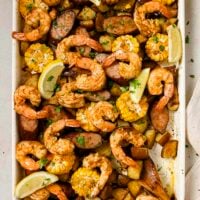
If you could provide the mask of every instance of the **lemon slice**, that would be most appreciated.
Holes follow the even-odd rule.
[[[55,60],[55,61],[50,62],[43,70],[40,76],[38,83],[38,87],[39,91],[43,98],[47,99],[51,98],[54,92],[55,86],[58,78],[61,74],[64,68],[64,66],[63,62],[59,60]]]
[[[23,198],[28,196],[34,192],[51,184],[59,180],[57,176],[44,171],[39,171],[41,172],[35,172],[26,177],[19,182],[16,187],[15,192],[15,196],[18,198]]]
[[[181,34],[179,28],[175,25],[171,25],[167,28],[168,34],[168,48],[169,46],[168,55],[168,61],[171,63],[178,62],[180,60],[182,53],[182,43]]]
[[[141,99],[145,89],[149,76],[150,72],[150,68],[147,68],[143,69],[139,75],[134,79],[129,82],[130,84],[130,86],[129,87],[131,100],[135,103],[139,103]]]

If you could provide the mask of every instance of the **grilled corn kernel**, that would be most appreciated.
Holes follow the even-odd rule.
[[[157,33],[157,34],[149,38],[147,42],[146,43],[145,49],[148,56],[150,58],[155,61],[162,61],[168,58],[168,36],[163,34]]]
[[[130,52],[137,53],[139,52],[139,44],[137,40],[137,39],[130,35],[125,35],[123,36],[117,37],[112,44],[112,52],[119,51],[117,50],[122,50],[126,52]]]
[[[148,105],[147,98],[143,96],[142,98],[138,104],[132,102],[132,101],[130,97],[130,92],[125,92],[117,99],[116,104],[117,107],[120,112],[120,114],[121,118],[125,121],[131,122],[136,121],[141,118],[145,116],[147,112],[148,108]]]
[[[81,167],[72,175],[71,179],[71,183],[72,187],[79,196],[83,196],[85,197],[90,196],[91,193],[94,188],[94,187],[97,183],[99,181],[100,175],[94,170],[82,167]]]
[[[53,52],[49,47],[44,44],[36,43],[37,44],[32,44],[27,50],[25,53],[25,60],[26,64],[29,68],[30,69],[36,72],[41,73],[45,65],[46,65],[54,59]]]

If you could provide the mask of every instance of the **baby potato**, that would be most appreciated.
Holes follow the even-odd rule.
[[[148,121],[147,116],[144,117],[132,123],[132,126],[138,131],[142,133],[146,130],[148,125]]]
[[[123,11],[131,11],[135,3],[135,0],[121,0],[114,6],[114,10]]]
[[[132,195],[135,197],[138,195],[141,189],[141,186],[138,181],[130,181],[128,184],[128,188]]]
[[[125,196],[124,200],[134,200],[134,199],[130,193],[129,193]]]
[[[137,161],[137,162],[139,165],[139,167],[135,168],[137,167],[133,168],[135,167],[128,167],[128,176],[129,178],[137,180],[140,179],[140,175],[143,167],[143,162],[141,161]]]
[[[118,175],[118,179],[117,182],[119,186],[126,186],[130,180],[131,179],[124,175],[119,174],[121,175]]]
[[[177,154],[178,145],[178,141],[176,140],[171,140],[167,142],[163,147],[161,152],[161,156],[164,158],[176,158]]]
[[[172,135],[168,132],[166,132],[163,134],[158,133],[156,136],[156,137],[155,141],[158,143],[162,146],[164,146],[169,140],[171,136]]]
[[[80,25],[86,28],[87,29],[92,29],[94,26],[94,21],[92,20],[87,20],[83,21],[84,20],[80,21]]]
[[[85,6],[78,15],[77,18],[78,19],[82,21],[84,21],[93,20],[96,16],[96,12],[92,9],[86,6]]]
[[[145,134],[147,146],[150,150],[153,146],[155,141],[156,133],[154,129],[149,129],[145,131]]]
[[[120,96],[122,94],[122,90],[120,89],[120,85],[116,84],[118,83],[113,83],[113,84],[110,91],[112,96]]]
[[[108,5],[101,1],[100,5],[98,6],[97,7],[99,11],[103,13],[109,11],[110,9],[110,7]]]
[[[133,147],[135,146],[131,147],[131,157],[132,155],[133,159],[140,160],[147,159],[149,157],[148,148],[142,147]]]
[[[103,156],[110,157],[112,153],[111,151],[110,144],[106,142],[107,143],[104,143],[99,147],[95,149],[96,152]]]
[[[101,37],[100,35],[99,41],[102,46],[104,50],[104,51],[109,52],[113,51],[112,50],[112,44],[114,40],[114,37],[113,37],[109,35],[102,35]]]
[[[128,194],[128,190],[127,190],[123,188],[117,188],[112,191],[112,195],[115,199],[116,200],[124,200],[125,196]]]
[[[106,185],[100,193],[99,196],[101,200],[107,200],[110,196],[111,198],[112,188],[110,185]]]

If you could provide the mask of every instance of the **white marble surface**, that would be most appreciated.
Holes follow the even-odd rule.
[[[0,41],[0,84],[1,88],[0,93],[0,194],[2,200],[11,200],[11,178],[12,174],[11,167],[11,106],[11,65],[11,39],[12,13],[12,1],[0,0]],[[200,0],[186,0],[186,24],[188,20],[190,24],[186,26],[186,34],[189,35],[190,43],[186,45],[187,61],[187,75],[186,79],[187,83],[187,103],[192,93],[193,89],[198,77],[200,77],[200,56],[198,56],[199,52],[200,42]],[[186,149],[187,150],[186,161],[186,169],[189,170],[193,164],[199,157],[195,154],[189,145]],[[191,78],[190,75],[195,75],[195,78]],[[193,58],[194,62],[189,61]]]

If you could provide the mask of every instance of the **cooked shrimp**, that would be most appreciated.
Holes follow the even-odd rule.
[[[68,199],[65,194],[62,188],[59,184],[54,184],[56,183],[52,184],[35,192],[29,196],[29,199],[32,200],[48,200],[51,195],[52,194],[56,196],[59,200],[68,200]]]
[[[75,171],[73,175],[72,174],[70,182],[71,184],[73,189],[79,196],[84,197],[89,197],[93,191],[93,190],[99,181],[100,180],[100,176],[98,172],[94,169],[92,169],[84,167],[80,167],[79,169]]]
[[[166,69],[164,68],[158,67],[154,69],[153,69],[150,74],[147,85],[148,85],[148,90],[151,95],[161,95],[163,91],[164,90],[164,96],[160,99],[156,106],[156,109],[161,110],[165,107],[172,96],[173,96],[174,92],[174,78],[172,73]],[[163,90],[163,83],[164,84],[164,88]]]
[[[102,46],[96,41],[92,39],[87,36],[83,35],[72,35],[68,37],[63,39],[58,45],[56,51],[56,56],[57,58],[62,60],[65,64],[73,65],[77,63],[77,61],[81,56],[79,52],[70,52],[70,49],[71,47],[82,46],[86,45],[99,52],[102,52],[103,50]]]
[[[112,65],[116,60],[128,61],[131,63],[127,64],[124,62],[119,62],[119,74],[125,79],[131,79],[139,75],[139,74],[141,70],[142,65],[142,61],[138,54],[130,52],[126,52],[119,50],[113,53],[105,59],[103,63],[103,67],[108,67]]]
[[[19,32],[13,32],[12,36],[16,39],[22,41],[36,41],[40,39],[49,31],[51,24],[51,18],[47,12],[39,8],[35,8],[37,9],[34,9],[27,15],[25,19],[25,23],[35,28],[32,30],[33,31],[21,33]],[[38,25],[39,23],[39,27]],[[38,27],[36,28],[34,27]]]
[[[46,188],[50,193],[54,195],[60,200],[68,200],[68,199],[65,194],[62,188],[59,184],[54,183],[54,184],[47,186]]]
[[[99,167],[101,172],[99,180],[93,189],[90,195],[91,198],[96,197],[103,188],[108,180],[109,177],[112,172],[112,166],[110,162],[106,157],[102,156],[97,153],[95,154],[91,154],[84,158],[83,163],[83,167],[90,168],[88,169],[93,169]]]
[[[62,0],[43,0],[44,4],[45,3],[49,6],[54,6],[58,5],[61,1]]]
[[[53,122],[57,121],[61,119],[68,119],[69,117],[65,111],[63,110],[61,106],[56,106],[58,107],[51,105],[45,105],[42,109],[42,110],[46,110],[48,113],[48,119],[52,120]]]
[[[106,76],[101,64],[97,63],[96,61],[89,58],[80,58],[82,59],[78,59],[76,64],[77,66],[77,67],[91,71],[91,75],[83,74],[78,75],[76,79],[76,84],[77,88],[86,91],[96,91],[101,90],[104,86],[106,82]]]
[[[16,158],[17,160],[23,168],[31,171],[35,170],[39,170],[40,168],[40,166],[39,161],[36,161],[27,155],[34,155],[36,158],[41,159],[45,157],[47,153],[47,150],[44,145],[37,141],[23,141],[19,143],[18,143],[16,147]]]
[[[117,110],[116,112],[113,105],[105,101],[101,101],[99,102],[93,106],[93,107],[90,111],[90,115],[91,121],[93,124],[94,125],[103,132],[110,132],[114,130],[116,126],[116,124],[112,123],[117,119],[118,115],[118,114]],[[113,122],[105,121],[108,120],[112,121]]]
[[[134,19],[135,23],[139,30],[141,34],[148,37],[153,35],[161,31],[161,25],[159,19],[146,19],[146,14],[155,12],[159,12],[164,16],[167,18],[169,18],[173,17],[171,10],[160,2],[156,2],[150,1],[136,8],[134,15]]]
[[[121,163],[127,166],[138,167],[138,165],[136,161],[135,161],[131,158],[127,156],[126,156],[122,148],[121,144],[124,140],[132,144],[137,147],[139,147],[143,145],[145,141],[143,136],[135,130],[132,128],[119,128],[113,132],[110,137],[110,144],[112,152],[115,158]]]
[[[45,188],[41,188],[43,189],[38,190],[30,195],[27,199],[28,200],[48,200],[50,196],[50,195],[49,191]]]
[[[95,126],[93,124],[91,118],[91,109],[92,111],[95,104],[91,103],[91,105],[83,108],[78,109],[76,113],[76,119],[80,122],[81,126],[81,128],[85,130],[86,131],[91,132],[89,131],[93,132],[96,132],[100,130]]]
[[[21,85],[15,92],[14,96],[14,100],[15,106],[14,104],[15,111],[19,114],[24,116],[30,119],[40,119],[45,118],[48,116],[48,112],[44,110],[38,111],[36,111],[32,108],[26,103],[26,100],[30,100],[31,104],[34,106],[39,106],[39,105],[41,101],[41,97],[39,91],[34,87],[25,85]]]
[[[58,121],[53,123],[48,127],[44,133],[44,143],[46,147],[51,153],[56,154],[63,155],[67,154],[72,153],[74,149],[74,145],[70,140],[63,138],[58,138],[60,135],[60,133],[58,133],[66,127],[80,127],[80,123],[76,120],[70,119],[62,119]]]
[[[162,110],[157,109],[157,101],[153,106],[150,112],[151,121],[154,128],[158,131],[162,133],[165,131],[169,121],[169,112],[167,108],[166,107],[162,108]]]
[[[136,200],[159,200],[159,199],[150,195],[146,195],[140,194],[142,195],[137,196]]]
[[[131,92],[124,92],[126,93],[122,93],[120,97],[117,99],[116,104],[117,107],[120,112],[121,118],[125,121],[132,122],[136,121],[141,118],[145,116],[147,113],[149,105],[148,104],[147,99],[144,95],[142,98],[139,103],[135,103],[131,100],[130,93]]]
[[[34,8],[39,8],[45,11],[48,11],[49,8],[47,4],[46,4],[41,0],[19,0],[19,10],[21,15],[25,18],[29,12],[30,13]]]
[[[156,33],[158,34],[156,34],[148,39],[146,43],[145,49],[148,56],[151,60],[158,61],[162,61],[168,58],[168,36],[164,34]]]
[[[174,0],[154,0],[152,1],[157,1],[163,3],[165,5],[170,5],[176,1]]]
[[[72,168],[75,161],[75,156],[74,154],[60,155],[55,154],[51,154],[48,156],[48,160],[50,160],[50,163],[45,167],[46,169],[49,173],[59,175],[69,173],[69,172]]]
[[[67,83],[62,86],[61,91],[60,91],[56,93],[57,99],[60,105],[61,105],[68,108],[79,108],[84,106],[85,105],[85,101],[84,96],[83,94],[79,94],[72,91],[78,90],[78,87],[77,87],[75,82],[69,82],[71,83]]]

